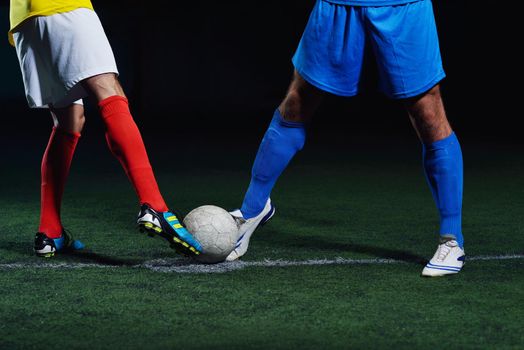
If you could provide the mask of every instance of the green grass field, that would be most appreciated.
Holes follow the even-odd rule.
[[[40,152],[26,151],[3,160],[13,170],[2,173],[0,224],[0,349],[45,348],[112,349],[333,349],[344,348],[381,349],[524,349],[524,219],[524,160],[521,149],[465,148],[464,228],[467,256],[472,258],[457,277],[428,279],[420,277],[421,268],[436,248],[437,213],[421,171],[419,148],[334,151],[310,145],[296,158],[271,195],[277,209],[274,219],[255,234],[245,262],[203,271],[192,263],[177,257],[164,241],[143,236],[133,226],[138,207],[133,191],[118,164],[102,147],[80,146],[66,190],[63,211],[64,225],[89,246],[88,252],[45,260],[32,256],[32,240],[38,223],[39,193],[38,172]],[[162,160],[162,152],[150,152],[160,186],[169,204],[184,214],[200,204],[215,204],[231,210],[239,205],[248,182],[254,148],[235,155],[220,148],[201,148],[190,153],[182,148],[178,167]]]

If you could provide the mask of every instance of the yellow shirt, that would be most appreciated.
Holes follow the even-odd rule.
[[[14,45],[12,33],[20,24],[29,18],[36,16],[46,16],[71,11],[80,8],[94,9],[90,0],[10,0],[10,23],[9,40],[12,45]]]

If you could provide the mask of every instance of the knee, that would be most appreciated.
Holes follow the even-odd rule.
[[[452,130],[446,115],[443,102],[438,87],[438,85],[424,94],[412,99],[406,100],[406,107],[413,124],[423,142],[428,143],[443,139],[451,134]]]
[[[84,115],[80,115],[82,116],[76,116],[66,121],[55,121],[55,127],[57,127],[66,132],[71,133],[81,133],[83,130],[86,120]]]
[[[447,122],[446,114],[438,85],[422,95],[406,101],[406,107],[411,117],[418,123],[429,125],[433,125],[446,124]]]
[[[75,131],[79,133],[82,132],[83,129],[86,121],[85,115],[83,114],[79,116],[74,118],[73,123],[73,127]]]
[[[413,113],[412,116],[419,124],[424,125],[430,126],[433,125],[437,125],[444,122],[443,118],[439,118],[439,112],[433,108],[425,108],[417,111],[417,113]]]
[[[312,102],[298,89],[290,89],[287,94],[284,100],[279,107],[279,110],[282,116],[286,121],[303,123],[309,122],[311,120],[316,109]]]
[[[81,133],[84,127],[86,120],[84,113],[84,109],[82,105],[75,104],[63,109],[51,109],[51,115],[52,115],[55,127],[59,127],[63,131],[71,133]]]
[[[303,111],[304,107],[299,93],[295,90],[290,90],[281,104],[279,108],[281,114],[284,119],[288,121],[297,122],[304,122]]]
[[[284,100],[279,107],[280,112],[285,120],[292,122],[300,122],[305,123],[310,121],[322,101],[324,94],[322,91],[310,84],[299,75],[299,73],[295,71],[294,76]]]

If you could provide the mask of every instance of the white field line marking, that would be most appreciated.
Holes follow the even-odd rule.
[[[58,262],[54,263],[47,262],[43,263],[22,263],[20,262],[0,264],[0,270],[33,269],[31,268],[52,269],[72,269],[95,268],[115,269],[123,267],[138,268],[144,268],[155,272],[174,273],[222,273],[244,269],[250,267],[279,267],[302,266],[339,265],[370,265],[403,264],[407,262],[393,259],[354,259],[338,257],[334,259],[315,259],[299,261],[266,259],[262,261],[241,261],[227,262],[216,264],[200,264],[188,259],[173,259],[175,258],[150,260],[140,264],[130,265],[114,265],[95,263]],[[468,257],[466,261],[492,261],[518,259],[524,259],[524,254],[514,254],[510,255],[485,255]]]

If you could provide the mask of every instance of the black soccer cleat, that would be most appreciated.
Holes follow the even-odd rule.
[[[36,255],[40,257],[44,257],[49,258],[55,255],[57,249],[55,244],[54,239],[48,237],[43,233],[39,232],[35,234],[34,245],[34,250]]]
[[[49,238],[45,233],[39,232],[36,233],[34,241],[34,250],[36,255],[40,257],[44,257],[49,258],[54,256],[57,252],[69,250],[81,250],[85,248],[84,244],[81,241],[73,239],[70,233],[63,229],[62,234],[59,238]]]
[[[196,256],[202,253],[202,248],[200,244],[183,225],[175,214],[169,211],[163,212],[157,212],[147,204],[143,204],[138,215],[137,223],[141,232],[146,232],[150,237],[159,236],[168,241],[171,247],[181,254],[188,256]]]

